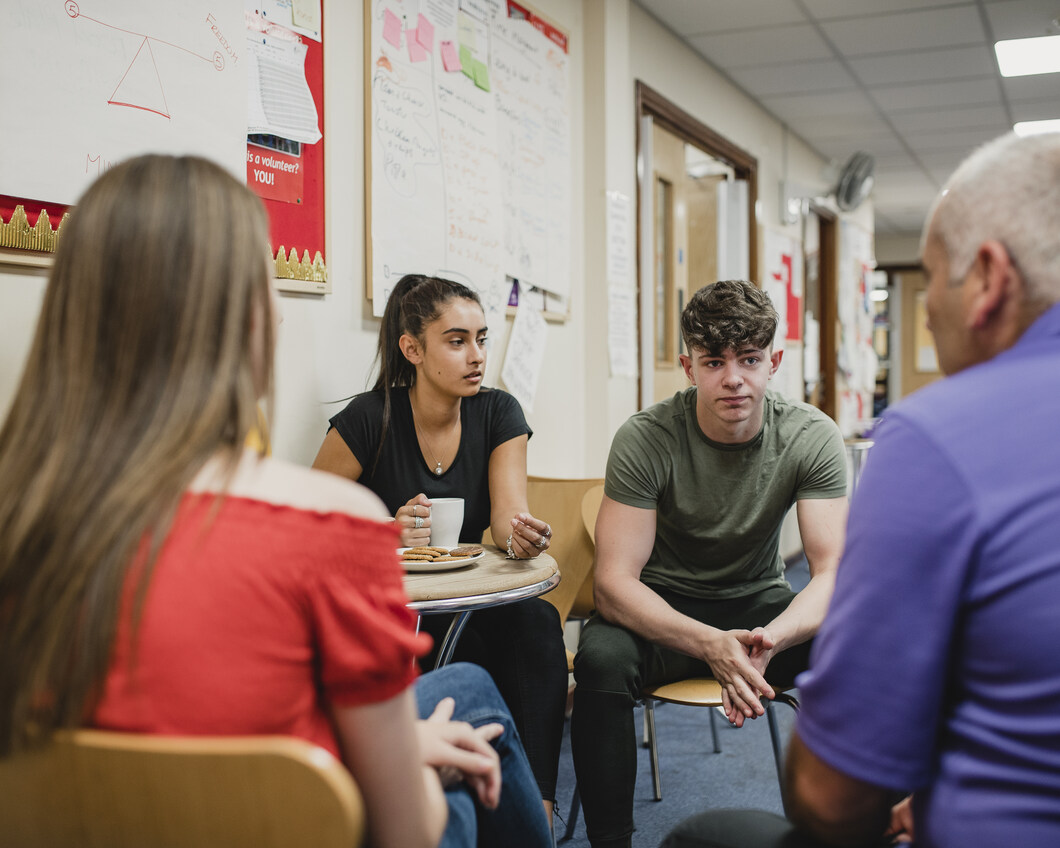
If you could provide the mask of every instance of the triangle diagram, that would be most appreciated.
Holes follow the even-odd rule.
[[[148,38],[145,37],[133,59],[108,102],[112,105],[124,106],[158,114],[166,118],[170,117],[158,71]]]

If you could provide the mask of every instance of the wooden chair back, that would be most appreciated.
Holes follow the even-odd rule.
[[[355,848],[363,843],[365,823],[363,801],[348,770],[326,751],[303,740],[286,737],[171,737],[82,730],[59,732],[47,747],[0,760],[0,844],[41,848],[300,848]]]
[[[562,579],[557,587],[543,597],[557,608],[560,615],[561,623],[565,623],[585,582],[590,578],[595,548],[582,520],[581,507],[583,497],[587,491],[603,483],[601,478],[571,479],[549,478],[530,476],[528,480],[528,505],[532,515],[549,523],[553,532],[553,541],[548,552],[556,559]]]
[[[593,544],[593,550],[595,555],[595,525],[604,491],[603,483],[601,482],[585,491],[580,506],[581,519],[585,531]],[[593,595],[593,569],[589,573],[582,584],[571,608],[570,615],[581,618],[588,618],[595,607]]]

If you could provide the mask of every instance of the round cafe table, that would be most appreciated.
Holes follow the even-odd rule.
[[[448,571],[404,574],[404,586],[409,599],[408,607],[421,615],[449,613],[456,614],[440,646],[435,667],[441,667],[449,662],[467,620],[475,610],[508,604],[542,595],[557,585],[560,580],[557,564],[549,554],[543,553],[530,560],[508,560],[503,552],[494,546],[484,545],[484,555],[468,566]]]

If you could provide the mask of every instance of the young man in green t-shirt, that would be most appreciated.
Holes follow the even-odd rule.
[[[786,686],[806,667],[809,644],[826,612],[842,547],[847,507],[843,440],[834,422],[818,410],[766,390],[783,354],[772,349],[778,316],[767,296],[750,282],[722,281],[698,290],[682,313],[682,332],[688,353],[679,357],[692,386],[638,413],[622,425],[613,441],[596,529],[595,615],[584,628],[576,661],[572,748],[591,846],[630,846],[636,759],[633,707],[642,688],[692,676],[712,675],[722,684],[726,715],[736,726],[765,712],[757,695],[775,696],[769,681]],[[786,581],[778,544],[782,521],[794,503],[812,578],[797,596]]]

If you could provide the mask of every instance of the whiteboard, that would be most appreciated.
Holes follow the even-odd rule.
[[[480,293],[489,314],[504,308],[513,278],[518,279],[524,292],[533,286],[564,297],[570,293],[571,146],[568,53],[527,21],[507,18],[499,4],[488,0],[370,0],[368,5],[366,126],[370,189],[369,277],[375,315],[381,315],[392,287],[406,273],[436,274],[461,281]]]
[[[7,194],[71,205],[94,178],[118,161],[147,151],[207,156],[225,167],[241,181],[245,181],[247,91],[242,0],[181,0],[178,14],[162,0],[4,0],[4,21],[0,31],[0,52],[9,69],[19,68],[18,81],[11,74],[0,88],[0,118],[4,123],[4,156],[0,158],[0,191]]]

